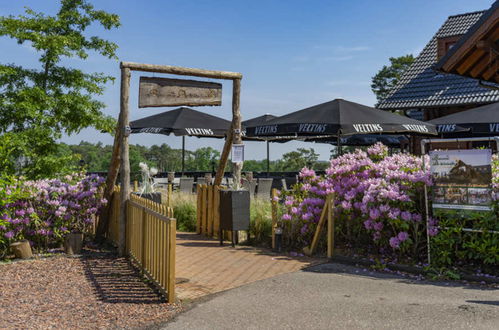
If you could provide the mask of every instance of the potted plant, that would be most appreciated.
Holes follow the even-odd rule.
[[[149,166],[145,163],[141,162],[139,165],[141,169],[142,183],[142,187],[138,195],[144,198],[146,198],[158,203],[161,203],[161,193],[155,191],[155,184],[152,177],[158,173],[157,169],[153,167],[149,168]]]

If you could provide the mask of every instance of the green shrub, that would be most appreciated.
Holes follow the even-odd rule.
[[[499,232],[499,224],[495,212],[487,212],[447,210],[439,210],[434,213],[439,221],[440,232],[436,236],[432,237],[431,244],[433,262],[438,265],[445,266],[454,265],[473,266],[482,266],[486,268],[495,268],[499,263],[499,235],[492,231]]]
[[[197,216],[196,217],[197,206],[196,195],[190,194],[179,193],[175,192],[172,196],[171,205],[173,209],[175,217],[177,221],[177,230],[187,232],[195,232],[196,228]]]

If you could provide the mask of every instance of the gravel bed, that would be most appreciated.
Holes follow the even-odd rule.
[[[114,253],[86,249],[82,256],[72,257],[61,255],[48,258],[29,260],[7,264],[0,264],[0,329],[99,329],[140,327],[166,321],[182,309],[179,305],[166,303],[150,286],[141,280],[136,271],[124,258],[118,258]]]

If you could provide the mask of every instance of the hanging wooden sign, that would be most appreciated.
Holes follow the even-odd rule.
[[[150,107],[177,106],[220,106],[222,95],[222,84],[218,83],[191,80],[149,77],[140,77],[139,92],[139,108]]]

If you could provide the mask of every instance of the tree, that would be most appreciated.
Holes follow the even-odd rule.
[[[319,155],[315,151],[313,148],[305,149],[307,148],[298,148],[297,151],[294,151],[283,154],[281,162],[280,161],[281,166],[279,166],[280,171],[299,171],[304,167],[313,168],[318,159]]]
[[[60,8],[56,15],[49,16],[26,7],[24,15],[0,17],[0,35],[14,39],[20,44],[28,43],[37,53],[40,66],[36,68],[27,68],[13,64],[0,64],[0,145],[10,145],[9,164],[0,170],[15,171],[34,178],[54,175],[63,171],[71,159],[70,155],[61,155],[56,142],[63,134],[74,134],[87,127],[93,127],[99,130],[111,132],[115,126],[114,120],[101,112],[105,105],[92,97],[103,94],[105,84],[114,79],[101,73],[89,73],[61,64],[64,59],[71,58],[86,59],[91,51],[111,59],[117,59],[116,54],[117,45],[96,36],[87,37],[84,33],[94,22],[109,30],[120,25],[119,19],[117,15],[98,10],[85,0],[61,0]],[[22,164],[11,164],[14,160],[18,161],[23,160]]]
[[[384,66],[372,79],[371,88],[376,97],[379,102],[387,97],[392,88],[397,84],[402,75],[410,66],[414,62],[414,58],[412,54],[407,55],[398,57],[393,57],[389,58],[390,62],[390,66]]]
[[[216,170],[220,156],[220,152],[210,147],[204,147],[200,148],[193,152],[189,152],[189,157],[186,161],[186,171],[207,171],[211,172],[214,168]]]

